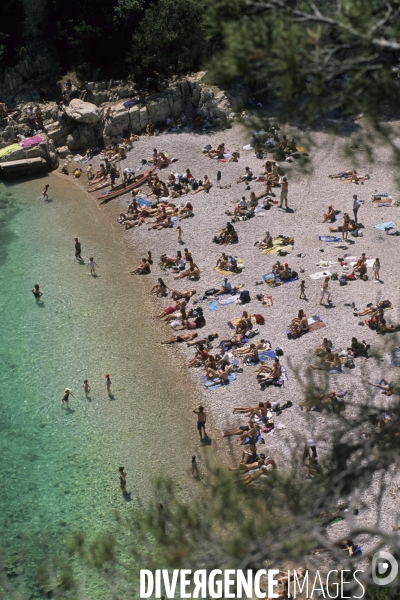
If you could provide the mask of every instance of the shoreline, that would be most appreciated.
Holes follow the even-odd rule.
[[[153,137],[141,136],[121,164],[122,169],[139,165],[142,159],[150,158],[153,148],[169,152],[179,160],[158,174],[165,181],[171,171],[182,173],[189,167],[196,179],[203,178],[206,173],[214,184],[209,194],[201,193],[182,198],[181,202],[190,199],[194,206],[194,217],[181,221],[184,244],[181,248],[188,247],[201,271],[201,277],[192,287],[201,293],[212,287],[220,287],[222,276],[214,271],[215,262],[222,251],[242,257],[245,267],[244,272],[229,278],[233,284],[242,283],[250,292],[252,300],[247,306],[228,305],[213,312],[208,310],[206,300],[202,304],[207,323],[199,335],[218,331],[220,338],[229,335],[228,321],[240,315],[243,309],[262,314],[266,324],[259,327],[261,337],[271,341],[272,348],[283,347],[284,355],[280,362],[288,369],[289,379],[281,389],[274,388],[261,391],[255,379],[255,367],[246,367],[230,385],[209,393],[200,381],[200,369],[186,369],[204,399],[206,409],[213,417],[218,430],[247,423],[245,417],[232,415],[233,406],[254,404],[267,399],[282,404],[292,400],[293,406],[274,418],[275,432],[264,436],[267,453],[280,460],[278,468],[290,460],[292,451],[307,437],[319,438],[322,452],[325,420],[322,414],[300,412],[296,405],[302,399],[298,380],[316,346],[327,336],[339,347],[347,348],[353,335],[366,340],[373,348],[384,348],[385,341],[365,327],[361,330],[346,303],[354,300],[359,308],[383,295],[391,300],[395,308],[389,315],[390,322],[396,322],[399,296],[394,266],[384,258],[394,250],[396,238],[391,238],[372,228],[374,223],[397,219],[399,208],[373,209],[370,199],[375,190],[389,191],[396,198],[395,171],[388,163],[388,152],[383,148],[377,150],[377,161],[357,167],[359,172],[369,172],[371,179],[363,185],[347,185],[339,180],[329,180],[327,175],[351,167],[351,161],[341,158],[339,151],[346,138],[346,132],[340,136],[321,131],[312,135],[317,145],[309,150],[309,174],[301,171],[296,164],[281,163],[289,180],[289,206],[294,210],[286,212],[275,205],[259,217],[234,224],[239,234],[239,243],[231,246],[221,246],[211,243],[212,239],[230,218],[224,212],[233,208],[242,195],[250,196],[244,185],[235,182],[248,165],[257,177],[263,162],[241,148],[248,143],[250,134],[238,125],[229,130],[206,133],[166,133]],[[321,280],[313,281],[308,275],[320,270],[316,263],[320,260],[335,260],[346,253],[359,255],[363,251],[373,258],[380,243],[383,285],[374,285],[372,280],[351,282],[343,288],[332,281],[333,306],[329,309],[319,305]],[[153,256],[152,274],[148,276],[133,276],[138,285],[149,290],[161,275],[169,287],[173,277],[158,269],[158,260],[162,252],[174,257],[178,248],[176,230],[148,231],[147,224],[127,231],[119,224],[122,245],[132,257],[131,267],[135,268],[150,249]],[[265,235],[267,229],[274,236],[281,234],[295,237],[294,250],[283,259],[306,280],[308,302],[299,299],[298,282],[270,290],[266,285],[254,286],[263,273],[267,273],[276,256],[263,256],[253,243]],[[352,196],[355,192],[364,200],[359,215],[365,226],[364,238],[352,238],[346,251],[318,240],[318,235],[329,234],[329,225],[321,221],[328,204],[351,213]],[[346,375],[331,376],[331,388],[336,390],[345,387],[353,400],[363,391],[360,379],[360,369],[367,369],[368,377],[380,374],[387,377],[388,365],[371,360]],[[287,340],[286,326],[302,306],[309,317],[318,313],[326,324],[326,328],[295,340]],[[218,164],[201,153],[202,149],[208,143],[215,147],[222,140],[231,152],[240,151],[239,163]],[[115,227],[116,219],[126,208],[129,195],[122,195],[100,208]],[[183,365],[195,352],[181,343],[179,348],[169,347],[168,353],[174,361],[179,353]],[[236,461],[241,451],[234,437],[221,441],[224,451]],[[274,306],[265,309],[254,297],[259,292],[272,295]],[[158,324],[158,337],[160,341],[171,335],[169,326]],[[150,303],[157,307],[169,306],[168,299],[153,299]],[[221,186],[230,185],[228,189],[219,189],[216,184],[217,169],[222,172]],[[250,188],[258,194],[263,190],[263,184],[253,181]],[[84,173],[76,182],[80,188],[86,183],[85,165],[81,165]],[[287,134],[301,140],[301,132],[291,127]],[[177,290],[186,287],[186,280],[176,282]],[[385,400],[377,395],[376,402],[382,407]],[[100,161],[96,158],[92,161],[95,171]],[[275,188],[275,198],[279,198],[279,188]]]

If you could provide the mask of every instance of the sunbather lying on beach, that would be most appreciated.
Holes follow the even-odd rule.
[[[251,407],[253,406],[241,407],[233,407],[233,414],[248,414],[251,420],[255,416],[261,417],[263,420],[267,419],[267,412],[271,409],[271,405],[269,401],[264,402],[259,402],[257,406]]]
[[[400,325],[392,325],[388,324],[386,320],[380,315],[378,315],[376,319],[377,330],[377,334],[382,334],[390,332],[394,332],[398,330],[400,327]]]
[[[379,383],[376,383],[368,382],[370,386],[376,387],[383,390],[383,394],[390,396],[394,394],[399,395],[400,395],[400,386],[392,382],[388,382],[387,380],[383,379],[381,379]]]
[[[243,339],[245,339],[245,335],[243,334],[238,334],[233,336],[233,337],[229,339],[221,340],[219,346],[224,348],[227,349],[231,348],[234,346],[239,346],[243,343]]]
[[[240,462],[238,466],[239,467],[229,467],[229,471],[240,471],[244,473],[258,469],[262,466],[266,464],[265,459],[264,459],[260,456],[259,456],[256,462],[250,463]]]
[[[326,407],[327,405],[331,405],[337,403],[338,401],[337,395],[335,391],[330,392],[316,393],[314,392],[306,395],[304,399],[298,404],[302,411],[304,407],[308,413],[310,411],[314,408],[318,409]]]
[[[171,294],[170,297],[171,298],[175,300],[179,300],[183,298],[189,301],[190,298],[195,294],[196,294],[196,290],[188,289],[187,289],[180,291],[174,289],[170,289]]]
[[[207,155],[211,158],[215,158],[216,157],[221,159],[224,157],[225,149],[225,145],[223,142],[219,144],[216,149],[212,149],[208,151]]]
[[[360,229],[361,229],[361,225],[355,222],[354,219],[349,219],[351,218],[345,219],[344,217],[345,228],[345,232],[348,231],[354,231]],[[342,232],[343,234],[343,228],[342,224],[337,226],[329,227],[330,232]],[[345,215],[347,215],[348,216],[346,212]]]
[[[281,367],[280,363],[279,358],[275,358],[272,366],[263,365],[258,369],[256,377],[258,382],[267,381],[274,381],[279,379],[281,374]]]
[[[178,335],[168,339],[161,342],[161,344],[169,344],[176,343],[187,342],[191,341],[197,337],[198,335],[195,331],[194,333],[190,333]]]
[[[341,371],[341,362],[339,356],[337,352],[332,352],[331,348],[328,348],[324,355],[319,358],[316,365],[310,365],[310,368],[316,370],[331,370],[333,369]]]
[[[241,350],[238,350],[237,353],[241,355],[242,359],[242,363],[246,363],[248,360],[252,360],[253,362],[258,363],[259,361],[259,356],[258,349],[254,343],[251,343],[249,348]]]
[[[191,346],[205,344],[209,344],[213,341],[219,337],[217,333],[212,333],[205,337],[198,339],[195,340],[197,341],[192,341],[187,343],[187,346]]]
[[[270,475],[274,470],[274,466],[271,464],[265,464],[267,465],[262,465],[259,469],[249,472],[242,476],[243,481],[245,485],[251,485],[253,482],[255,480],[262,476]]]
[[[229,375],[231,371],[231,367],[224,363],[223,363],[220,370],[216,370],[211,368],[207,368],[206,373],[207,378],[211,380],[216,383],[227,383],[229,380]]]
[[[179,310],[180,308],[180,303],[178,302],[174,302],[176,303],[172,305],[163,310],[159,315],[154,315],[154,318],[158,318],[161,319]]]
[[[232,286],[227,277],[225,276],[222,281],[220,290],[213,295],[216,297],[225,294],[236,294],[238,289],[240,289],[236,286]]]
[[[243,312],[238,322],[235,327],[235,332],[236,334],[241,333],[245,333],[249,330],[252,329],[253,325],[251,315],[248,314],[247,311],[243,311]]]
[[[240,435],[242,439],[241,440],[242,443],[246,438],[250,438],[250,443],[256,443],[259,435],[260,428],[249,419],[249,424],[245,426],[240,426],[235,429],[229,430],[223,433],[222,437],[228,437],[234,435]]]
[[[376,306],[372,303],[368,304],[363,310],[358,312],[354,312],[355,317],[356,316],[364,316],[370,314],[374,316],[381,310],[382,310],[391,306],[391,302],[387,300],[383,301],[380,301]]]
[[[186,270],[181,272],[180,275],[175,276],[174,279],[180,279],[186,277],[191,280],[195,280],[199,279],[200,275],[200,270],[196,264],[192,263],[189,268],[189,269]]]

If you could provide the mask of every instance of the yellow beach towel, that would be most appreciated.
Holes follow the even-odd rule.
[[[286,244],[284,239],[280,238],[273,238],[273,246],[270,248],[265,248],[262,252],[263,255],[271,255],[275,254],[279,251],[284,251],[288,253],[294,248],[291,244]]]
[[[20,148],[19,144],[15,143],[2,149],[0,149],[0,159],[4,157],[9,154],[9,153],[14,151],[20,149]]]
[[[218,268],[220,267],[215,267],[214,270],[220,274],[226,276],[228,276],[238,274],[233,271],[229,271]],[[237,262],[239,267],[243,268],[243,262],[241,258],[237,258]]]

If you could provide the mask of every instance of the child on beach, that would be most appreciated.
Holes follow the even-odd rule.
[[[123,466],[122,466],[120,467],[119,468],[119,477],[121,490],[124,491],[126,490],[126,478],[127,474]]]
[[[49,188],[49,184],[46,184],[43,190],[43,194],[42,192],[43,198],[44,198],[48,199],[48,195],[47,192]]]
[[[69,395],[70,395],[74,398],[75,398],[70,388],[65,388],[65,391],[62,397],[62,405],[67,404],[68,407]]]
[[[83,389],[86,395],[88,395],[89,394],[91,390],[91,386],[89,384],[87,379],[85,379],[82,386],[78,389]]]
[[[197,462],[196,457],[195,455],[192,456],[191,469],[191,474],[193,478],[196,474],[196,477],[199,477],[198,466],[199,463]]]
[[[182,237],[183,231],[180,225],[177,226],[178,236],[178,242],[179,244],[183,244],[184,243]]]
[[[96,275],[95,269],[95,265],[98,266],[98,264],[94,261],[93,257],[91,257],[89,258],[88,267],[90,271],[90,275]]]
[[[106,381],[106,385],[108,394],[112,393],[111,392],[111,381],[109,373],[105,374]]]
[[[302,299],[302,298],[305,299],[306,297],[305,289],[306,290],[305,280],[302,280],[299,286],[300,290],[300,294],[299,298]]]

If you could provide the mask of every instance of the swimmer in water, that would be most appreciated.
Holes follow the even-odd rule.
[[[39,302],[43,293],[40,289],[39,286],[39,284],[35,284],[33,289],[32,290],[33,295],[35,296],[36,302]]]
[[[75,256],[78,260],[82,260],[81,251],[81,243],[77,237],[74,238],[75,244]]]
[[[47,198],[49,198],[47,192],[49,188],[49,184],[46,184],[43,190],[43,194],[42,192],[43,198],[49,199]]]
[[[98,266],[98,264],[94,261],[93,257],[90,257],[89,259],[88,266],[89,270],[90,268],[90,274],[92,275],[96,275],[95,269],[95,265]]]
[[[109,373],[105,374],[106,381],[106,385],[108,394],[112,393],[111,392],[111,381]]]
[[[121,467],[119,467],[119,477],[121,490],[125,491],[126,489],[126,478],[127,474],[123,466]]]
[[[89,394],[91,390],[91,386],[89,384],[87,379],[85,379],[82,386],[78,389],[83,389],[86,395],[88,395]]]
[[[65,388],[65,391],[62,397],[62,405],[67,404],[68,407],[69,395],[70,395],[74,398],[75,398],[70,388]]]

